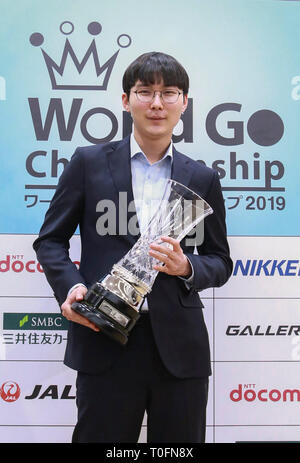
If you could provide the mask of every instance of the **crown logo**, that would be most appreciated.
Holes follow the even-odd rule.
[[[126,48],[131,45],[131,37],[126,34],[121,34],[117,39],[117,43],[120,48],[101,66],[100,62],[95,39],[93,39],[80,62],[68,38],[66,37],[65,43],[61,59],[59,64],[47,54],[45,50],[41,49],[48,72],[53,90],[106,90],[117,57],[121,48]],[[36,32],[30,35],[30,43],[36,47],[43,45],[44,40],[43,34]],[[88,31],[91,35],[95,36],[100,34],[102,30],[102,25],[98,22],[91,22],[88,26]],[[64,21],[60,26],[60,30],[62,34],[69,35],[73,33],[74,29],[74,25],[69,21]]]

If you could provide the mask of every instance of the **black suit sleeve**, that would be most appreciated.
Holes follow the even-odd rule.
[[[224,202],[219,179],[217,172],[213,170],[213,175],[207,195],[206,199],[212,208],[214,212],[204,219],[204,230],[202,223],[200,226],[204,232],[204,239],[201,245],[197,244],[197,250],[198,254],[186,253],[191,262],[194,270],[194,278],[191,290],[200,291],[212,287],[220,287],[228,280],[232,272],[232,261],[230,257],[225,220],[225,211]]]
[[[81,220],[84,204],[83,192],[84,184],[84,166],[78,148],[65,168],[59,180],[57,188],[46,215],[38,237],[33,244],[33,247],[36,252],[38,260],[42,266],[46,277],[54,292],[54,294],[60,305],[63,303],[70,288],[77,283],[85,283],[75,264],[71,260],[69,256],[69,241]]]

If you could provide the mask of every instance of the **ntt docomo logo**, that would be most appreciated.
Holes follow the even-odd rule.
[[[0,272],[4,273],[11,271],[18,273],[25,271],[31,273],[39,272],[44,273],[41,265],[35,260],[26,260],[23,255],[7,254],[4,260],[0,260]],[[79,261],[73,261],[73,263],[79,266]]]
[[[31,260],[25,261],[23,255],[6,255],[6,259],[0,260],[0,272],[8,272],[11,270],[14,272],[19,273],[25,271],[32,273],[39,272],[43,273],[42,266],[35,260]]]
[[[300,389],[286,389],[282,390],[276,389],[270,389],[265,388],[256,390],[255,384],[244,384],[246,385],[239,384],[238,388],[231,390],[230,395],[230,399],[234,402],[239,402],[243,400],[250,402],[258,401],[265,402],[271,401],[272,402],[276,402],[280,401],[287,402],[300,402]]]

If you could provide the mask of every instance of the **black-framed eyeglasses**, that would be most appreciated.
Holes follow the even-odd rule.
[[[160,97],[163,102],[169,104],[173,104],[177,102],[179,97],[183,92],[181,92],[177,90],[172,90],[154,91],[146,89],[139,89],[141,90],[136,90],[132,92],[135,93],[138,100],[145,103],[149,103],[152,102],[155,97],[155,94],[158,93],[160,94]]]

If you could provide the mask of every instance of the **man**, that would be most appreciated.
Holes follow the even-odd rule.
[[[62,175],[34,248],[65,317],[70,321],[65,359],[65,364],[78,371],[77,388],[78,421],[73,434],[73,442],[137,442],[145,410],[148,418],[147,424],[148,442],[205,442],[205,416],[208,388],[208,377],[211,373],[208,337],[198,291],[211,287],[222,286],[233,272],[226,236],[224,203],[217,173],[176,151],[171,140],[173,130],[187,106],[189,81],[186,71],[172,56],[154,52],[141,55],[127,69],[123,78],[123,107],[131,114],[133,121],[133,134],[121,141],[77,149]],[[136,212],[127,211],[127,223],[136,214],[141,231],[145,226],[149,200],[161,198],[166,179],[171,177],[194,191],[209,203],[215,212],[205,219],[203,244],[197,246],[198,253],[194,255],[194,247],[167,237],[164,239],[172,245],[170,249],[153,244],[148,252],[161,262],[156,267],[159,272],[140,318],[131,333],[127,345],[123,347],[106,336],[92,323],[71,309],[72,302],[83,300],[87,287],[110,271],[113,265],[127,253],[139,237],[128,230],[126,234],[120,232],[121,223],[116,234],[100,234],[96,224],[100,215],[97,206],[102,199],[113,201],[116,206],[116,217],[119,218],[119,193],[126,193],[128,204],[135,200]],[[79,271],[70,260],[68,252],[70,238],[80,224],[82,252]]]

